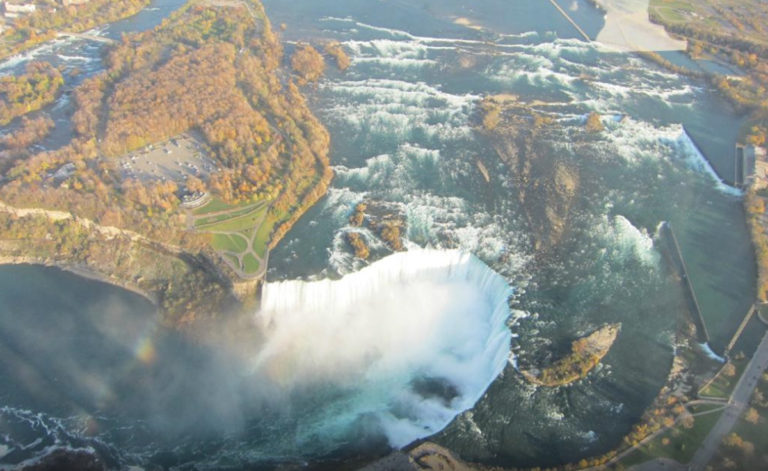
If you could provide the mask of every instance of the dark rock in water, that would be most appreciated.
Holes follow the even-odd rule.
[[[405,213],[401,205],[387,202],[370,200],[358,204],[349,219],[351,225],[357,227],[366,227],[372,232],[394,252],[401,251],[404,249],[402,239],[402,235],[407,231],[407,223]],[[347,238],[348,242],[357,250],[355,244]],[[368,258],[357,255],[360,258]]]
[[[22,468],[23,471],[106,471],[107,466],[100,461],[98,457],[91,453],[79,450],[78,451],[62,449],[57,449],[34,464]]]
[[[356,232],[346,232],[345,237],[347,242],[351,247],[354,251],[355,257],[365,260],[368,259],[370,255],[370,251],[362,235]]]
[[[447,406],[460,394],[457,388],[447,380],[443,378],[426,377],[415,379],[411,384],[413,391],[425,398],[438,398]]]

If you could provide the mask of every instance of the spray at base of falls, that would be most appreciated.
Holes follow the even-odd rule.
[[[343,399],[327,407],[303,429],[308,435],[341,436],[363,423],[375,424],[395,448],[440,431],[458,414],[472,407],[508,362],[511,334],[508,325],[510,313],[508,298],[513,293],[506,280],[473,255],[453,250],[415,250],[393,254],[339,280],[291,281],[265,284],[262,307],[257,317],[268,333],[265,346],[254,361],[254,372],[289,390],[331,383],[344,390]]]

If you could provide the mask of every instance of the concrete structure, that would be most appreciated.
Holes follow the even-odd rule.
[[[192,193],[187,193],[182,196],[182,201],[181,206],[187,209],[192,209],[200,207],[206,203],[210,200],[210,194],[206,192],[196,192]]]
[[[672,38],[662,26],[650,22],[648,13],[650,0],[591,0],[605,11],[605,25],[594,40],[606,46],[622,51],[684,51],[687,47],[687,41]]]
[[[668,222],[663,222],[660,228],[660,237],[663,244],[663,251],[685,288],[686,299],[689,309],[691,315],[691,319],[696,327],[697,337],[698,342],[703,343],[708,343],[710,339],[694,289],[689,278],[687,269],[678,243],[671,226]]]
[[[737,144],[735,149],[734,160],[734,185],[740,188],[744,188],[756,181],[765,182],[768,177],[768,165],[765,148],[748,145]]]
[[[5,18],[17,18],[17,17],[35,12],[37,8],[35,4],[28,0],[24,1],[19,1],[15,2],[7,1],[3,2],[3,10]]]
[[[768,366],[768,333],[766,333],[750,361],[738,381],[728,401],[729,406],[720,417],[694,455],[688,467],[692,471],[703,471],[714,456],[723,437],[729,433],[749,404],[749,400],[760,378]]]
[[[550,0],[550,2],[557,10],[576,30],[587,42],[591,42],[591,38],[586,33],[568,14],[557,2],[556,0]]]

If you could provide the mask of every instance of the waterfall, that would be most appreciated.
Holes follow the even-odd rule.
[[[511,335],[507,322],[510,315],[508,298],[512,292],[506,280],[473,255],[459,251],[437,250],[414,250],[391,255],[339,280],[289,281],[265,284],[258,320],[267,333],[266,344],[254,360],[254,372],[282,389],[308,391],[333,385],[344,393],[313,414],[302,428],[307,437],[342,437],[363,422],[383,433],[393,447],[402,447],[416,439],[439,432],[459,413],[472,407],[508,362]]]

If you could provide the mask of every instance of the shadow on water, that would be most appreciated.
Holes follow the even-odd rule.
[[[173,448],[181,443],[236,435],[244,430],[246,418],[265,405],[264,391],[254,387],[255,378],[248,375],[243,353],[220,343],[202,343],[160,326],[156,309],[144,298],[121,289],[55,269],[36,266],[1,266],[0,271],[0,365],[2,408],[0,414],[0,444],[17,451],[0,458],[0,464],[13,464],[41,453],[47,445],[76,446],[108,443],[120,450]]]

